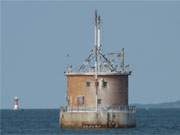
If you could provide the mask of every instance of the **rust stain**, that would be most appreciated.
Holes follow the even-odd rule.
[[[107,75],[100,75],[102,76],[98,76],[98,93],[100,99],[101,97],[101,102],[102,106],[105,106],[128,105],[128,76],[126,75],[111,75],[105,76]],[[74,107],[79,107],[79,105],[77,101],[77,97],[80,96],[84,96],[84,104],[80,106],[87,107],[95,107],[96,105],[96,87],[95,80],[93,75],[88,75],[90,76],[84,75],[72,75],[68,76],[67,74],[67,92],[68,94],[69,106]],[[102,86],[103,81],[105,81],[107,82],[107,86],[106,87]],[[90,83],[87,87],[87,82]]]

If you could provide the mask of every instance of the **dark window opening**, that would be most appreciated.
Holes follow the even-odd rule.
[[[87,88],[88,86],[89,88],[91,84],[88,80],[86,83]]]
[[[101,104],[101,99],[98,99],[97,102],[99,104]]]
[[[103,80],[102,83],[102,87],[105,88],[107,87],[107,81]]]

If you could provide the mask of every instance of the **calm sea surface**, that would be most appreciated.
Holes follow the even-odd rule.
[[[0,134],[5,135],[180,135],[180,109],[156,109],[142,110],[144,109],[137,110],[137,127],[135,128],[121,129],[92,129],[86,130],[88,129],[74,130],[60,129],[58,123],[58,118],[59,110],[53,109],[37,109],[33,110],[24,110],[18,111],[6,110],[2,110],[0,111],[1,115],[0,132]]]

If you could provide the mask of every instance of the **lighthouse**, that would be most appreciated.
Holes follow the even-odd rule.
[[[14,105],[13,110],[19,110],[19,99],[16,95],[14,98]]]
[[[112,128],[135,127],[136,125],[136,110],[135,106],[129,105],[128,100],[128,89],[129,83],[128,79],[132,72],[129,67],[125,62],[125,55],[124,48],[118,51],[112,52],[106,54],[103,52],[101,40],[101,18],[99,14],[95,11],[94,36],[94,44],[88,56],[81,65],[74,69],[73,70],[72,66],[68,67],[65,73],[66,77],[67,84],[66,95],[66,106],[61,107],[59,119],[59,123],[61,128]]]

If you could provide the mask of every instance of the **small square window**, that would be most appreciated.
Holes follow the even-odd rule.
[[[89,88],[91,84],[88,80],[86,83],[87,88],[88,86]]]
[[[98,99],[97,102],[99,104],[101,104],[101,99]]]

